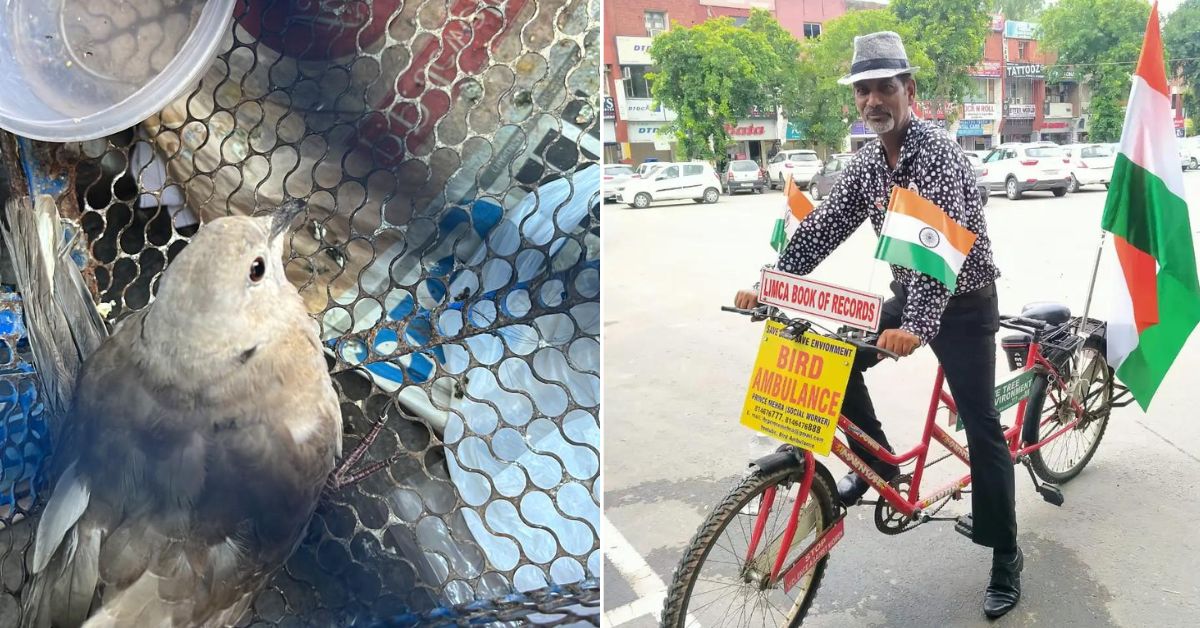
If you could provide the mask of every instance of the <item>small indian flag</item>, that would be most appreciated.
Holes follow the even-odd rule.
[[[896,186],[893,190],[875,256],[879,259],[926,274],[942,282],[953,292],[956,288],[958,274],[977,236],[953,220],[938,206],[913,191]]]
[[[786,208],[783,216],[776,220],[773,229],[771,240],[771,245],[778,253],[782,253],[788,241],[786,226],[793,216],[798,221],[802,221],[811,213],[814,208],[811,201],[804,194],[789,175],[784,191]]]
[[[1107,326],[1107,359],[1142,408],[1146,409],[1174,360],[1200,319],[1200,288],[1188,209],[1171,118],[1170,92],[1166,76],[1156,3],[1151,12],[1139,61],[1134,77],[1122,134],[1101,225],[1112,237],[1119,271],[1115,273],[1114,310]]]

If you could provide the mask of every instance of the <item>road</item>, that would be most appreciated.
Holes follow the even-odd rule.
[[[706,513],[738,480],[751,456],[770,447],[737,422],[762,326],[720,311],[738,288],[752,286],[763,263],[773,261],[769,241],[773,221],[782,213],[783,195],[772,192],[723,198],[716,204],[672,203],[636,210],[612,203],[603,206],[605,274],[603,293],[605,545],[604,592],[607,625],[637,628],[656,625],[664,589],[683,550]],[[869,508],[855,508],[847,518],[846,537],[835,549],[806,627],[890,626],[1200,626],[1200,538],[1195,533],[1200,511],[1195,487],[1200,479],[1200,427],[1193,388],[1200,365],[1200,340],[1191,339],[1147,412],[1132,406],[1115,412],[1096,456],[1081,475],[1063,487],[1066,503],[1057,508],[1038,497],[1024,469],[1017,469],[1019,540],[1026,554],[1023,600],[1016,610],[997,622],[986,622],[980,609],[991,553],[953,532],[952,523],[934,522],[895,537],[877,532]],[[1105,193],[1101,186],[1058,199],[1040,191],[1015,202],[993,194],[986,209],[996,260],[1003,274],[998,283],[1002,313],[1016,313],[1025,302],[1055,299],[1082,311],[1096,248]],[[928,348],[900,363],[880,365],[868,374],[868,383],[891,441],[899,446],[917,442],[936,363]],[[813,278],[886,295],[890,271],[872,258],[875,236],[865,224],[813,274]],[[1200,232],[1200,172],[1184,173],[1193,229]],[[1109,274],[1101,272],[1095,313],[1106,316]],[[832,456],[825,461],[838,478],[846,468]],[[943,513],[969,511],[965,501],[951,503]],[[960,471],[947,461],[944,471]]]

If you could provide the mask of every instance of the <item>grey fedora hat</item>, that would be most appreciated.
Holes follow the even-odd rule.
[[[902,74],[915,72],[918,68],[910,66],[904,46],[899,35],[890,31],[883,31],[855,37],[854,42],[854,53],[850,70],[850,74],[838,80],[838,84],[849,85],[857,81],[892,77]]]

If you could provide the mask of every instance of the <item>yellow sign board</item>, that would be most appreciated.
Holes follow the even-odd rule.
[[[781,334],[785,327],[784,323],[768,320],[750,381],[740,423],[761,433],[821,455],[830,453],[844,394],[853,363],[856,349],[853,345],[810,332],[798,339],[785,338]]]

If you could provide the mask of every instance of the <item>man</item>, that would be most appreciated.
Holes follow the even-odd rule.
[[[897,33],[881,32],[855,38],[851,73],[838,82],[853,85],[857,109],[864,121],[879,137],[858,151],[825,201],[801,222],[779,259],[778,270],[807,275],[869,217],[877,234],[881,231],[892,187],[913,188],[978,237],[962,265],[954,294],[934,277],[893,265],[892,297],[884,305],[878,346],[906,357],[928,343],[945,369],[947,382],[965,426],[971,459],[973,541],[994,549],[992,571],[984,602],[985,615],[993,618],[1003,615],[1018,603],[1023,558],[1016,540],[1014,469],[994,404],[995,334],[1000,327],[994,280],[1000,275],[994,263],[974,173],[960,148],[938,127],[910,116],[917,87],[902,43]],[[891,450],[865,385],[863,371],[879,361],[877,356],[863,351],[856,360],[844,398],[842,413],[877,442]],[[839,495],[846,506],[859,502],[869,485],[852,472],[837,483]],[[878,459],[852,439],[850,447],[887,481],[897,476],[899,469]],[[758,304],[755,291],[742,290],[734,301],[741,308]]]

